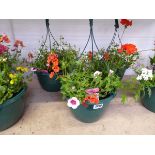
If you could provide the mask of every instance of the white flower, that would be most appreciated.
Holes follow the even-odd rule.
[[[138,75],[136,79],[138,80],[142,80],[142,76]]]
[[[96,77],[100,75],[101,75],[102,72],[98,71],[97,70],[94,74],[94,77]]]
[[[150,80],[148,79],[152,80],[153,76],[153,71],[146,68],[142,68],[141,71],[141,73],[142,74],[138,75],[136,79],[138,80],[142,80],[142,79],[146,81]]]
[[[73,97],[69,99],[67,105],[67,106],[73,108],[71,109],[75,109],[80,105],[80,101],[75,97]]]
[[[110,75],[114,73],[114,71],[110,69],[109,73]]]

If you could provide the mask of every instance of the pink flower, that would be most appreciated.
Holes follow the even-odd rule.
[[[0,45],[0,54],[2,54],[8,50],[8,47],[1,44]]]
[[[67,103],[68,107],[72,107],[70,108],[75,109],[80,105],[80,101],[75,97],[73,97],[69,99]]]
[[[86,92],[87,94],[91,94],[98,93],[99,92],[99,88],[95,88],[91,89],[87,89]]]

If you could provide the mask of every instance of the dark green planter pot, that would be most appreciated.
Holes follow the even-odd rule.
[[[60,81],[56,79],[57,77],[55,74],[54,77],[52,79],[49,77],[49,73],[37,72],[36,72],[38,79],[38,80],[40,84],[43,89],[49,92],[55,92],[59,91],[61,86]]]
[[[152,93],[150,97],[149,96],[147,92],[146,91],[145,96],[141,96],[141,100],[143,105],[144,105],[144,107],[153,112],[155,112],[155,87],[154,87],[150,90],[152,90]]]
[[[99,104],[98,105],[97,104],[98,108],[96,107],[95,109],[94,105],[89,105],[87,108],[80,104],[77,109],[73,110],[75,109],[70,108],[72,112],[76,119],[77,119],[82,122],[87,123],[91,123],[99,120],[102,116],[107,106],[110,102],[115,96],[116,95],[112,94],[110,96],[104,99],[100,100]]]
[[[26,88],[25,88],[21,90],[17,95],[6,101],[2,104],[0,106],[0,131],[4,130],[10,127],[16,123],[21,117],[24,111],[24,106],[25,108],[24,104],[25,105],[23,101],[23,97],[26,91]]]
[[[124,74],[127,68],[121,68],[123,69],[119,69],[116,71],[116,75],[119,77],[121,78],[119,79],[123,79]]]

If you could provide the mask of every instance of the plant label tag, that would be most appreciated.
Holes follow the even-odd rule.
[[[93,108],[94,109],[101,109],[103,106],[103,104],[96,104],[98,105],[94,105]]]

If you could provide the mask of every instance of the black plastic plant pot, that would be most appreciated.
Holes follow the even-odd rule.
[[[112,94],[108,96],[108,97],[101,100],[100,100],[99,104],[95,105],[89,105],[87,108],[80,104],[77,109],[74,109],[70,108],[72,112],[76,119],[77,119],[82,122],[87,123],[92,123],[98,121],[102,116],[106,108],[111,101],[115,96],[116,95]]]
[[[24,109],[25,105],[23,99],[24,94],[25,96],[26,88],[23,89],[15,96],[10,99],[9,99],[2,104],[0,106],[0,131],[2,131],[12,126],[13,125],[20,119],[24,112]]]
[[[146,108],[151,111],[155,113],[155,87],[151,88],[152,93],[150,97],[148,94],[146,90],[145,95],[142,95],[141,98],[142,103],[144,106]]]
[[[49,73],[40,72],[36,72],[38,79],[38,80],[40,84],[43,89],[49,92],[56,92],[60,90],[61,85],[59,79],[58,80],[56,75],[52,76],[54,77],[52,78],[49,77]]]

